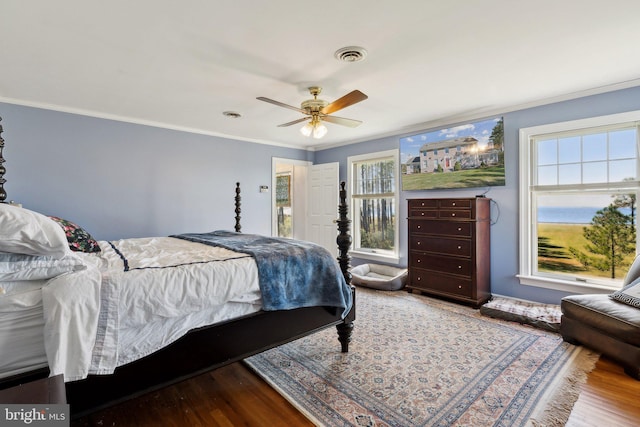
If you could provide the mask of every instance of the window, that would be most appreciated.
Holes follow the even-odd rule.
[[[276,176],[276,192],[275,190],[277,217],[277,236],[291,238],[293,237],[292,216],[291,183],[293,174],[291,170],[286,172],[279,172]]]
[[[397,162],[398,154],[397,149],[364,155],[348,157],[349,176],[349,195],[351,202],[351,209],[353,236],[352,254],[358,257],[389,262],[399,262],[398,249],[398,241],[397,218],[398,196],[397,192],[398,172]]]
[[[637,197],[640,190],[638,155],[640,116],[639,112],[634,112],[520,129],[520,283],[572,292],[586,292],[595,288],[605,290],[620,288],[623,279],[637,253]]]

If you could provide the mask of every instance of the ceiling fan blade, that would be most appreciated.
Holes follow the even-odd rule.
[[[339,110],[347,107],[367,99],[369,97],[358,90],[355,90],[325,106],[321,111],[322,114],[330,114]]]
[[[273,100],[265,97],[257,97],[256,99],[276,105],[282,107],[290,109],[307,115],[307,111],[304,110],[297,107],[296,107]]]
[[[278,127],[285,127],[289,126],[309,120],[310,118],[309,116],[298,119],[290,122],[278,125]]]
[[[321,120],[332,123],[345,126],[352,127],[356,127],[363,123],[362,122],[362,121],[351,119],[333,116],[330,116],[326,115],[328,116],[323,116],[322,115]]]

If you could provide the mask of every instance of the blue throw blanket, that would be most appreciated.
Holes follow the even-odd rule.
[[[352,304],[351,292],[336,261],[329,252],[320,246],[309,242],[226,231],[216,231],[208,233],[190,233],[170,236],[209,245],[223,247],[234,251],[253,255],[257,265],[264,310],[281,310],[313,306],[331,306],[343,309],[342,317],[346,316]]]

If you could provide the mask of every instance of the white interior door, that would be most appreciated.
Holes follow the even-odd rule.
[[[308,172],[308,200],[306,236],[306,240],[319,244],[328,250],[332,254],[337,257],[338,254],[336,240],[337,234],[337,226],[334,222],[338,217],[338,205],[339,163],[335,162],[310,166]]]

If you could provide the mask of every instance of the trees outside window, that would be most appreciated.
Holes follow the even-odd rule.
[[[349,157],[349,177],[353,224],[353,251],[360,256],[391,262],[398,259],[398,238],[397,221],[398,195],[396,190],[398,177],[397,150],[393,150],[365,155]]]
[[[640,186],[638,170],[638,158],[640,111],[588,119],[520,129],[520,283],[567,291],[581,291],[585,288],[618,289],[637,252],[637,239],[636,202]]]

